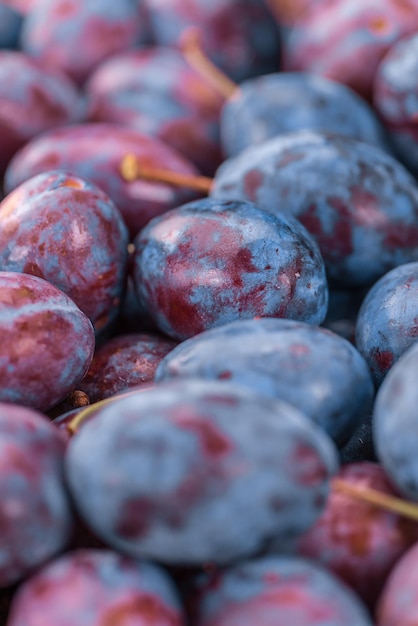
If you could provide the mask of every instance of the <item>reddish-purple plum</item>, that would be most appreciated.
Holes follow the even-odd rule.
[[[24,182],[7,196],[0,204],[0,269],[4,271],[23,272],[43,278],[67,294],[90,319],[97,333],[106,330],[117,317],[126,281],[129,235],[121,215],[113,202],[100,189],[77,176],[61,172],[49,172],[34,177]]]
[[[377,507],[338,490],[331,483],[331,489],[325,509],[321,516],[307,533],[299,539],[297,551],[302,556],[317,561],[333,572],[355,590],[367,605],[373,608],[385,581],[393,566],[401,556],[418,538],[418,524],[392,512]],[[336,478],[358,489],[370,488],[391,496],[398,496],[380,463],[349,463],[341,469]]]
[[[41,410],[47,410],[65,398],[70,391],[74,390],[86,373],[92,360],[95,344],[94,328],[88,318],[67,295],[43,279],[25,273],[5,272],[0,271],[0,330],[1,342],[0,365],[0,401],[24,405]]]
[[[155,372],[160,362],[177,344],[173,341],[160,335],[145,333],[118,335],[107,341],[97,349],[90,367],[79,388],[87,394],[91,403],[100,401],[128,388],[153,381]]]
[[[368,99],[372,97],[374,77],[381,59],[388,49],[396,42],[418,29],[418,0],[339,0],[325,0],[318,3],[299,20],[295,24],[285,41],[284,50],[284,68],[289,71],[309,71],[338,81],[350,87]]]
[[[188,158],[192,162],[205,174],[212,175],[222,160],[219,133],[219,118],[223,100],[218,91],[213,88],[210,83],[188,64],[180,51],[162,46],[154,46],[114,56],[99,66],[91,76],[86,86],[87,100],[87,116],[90,121],[111,122],[123,124],[160,139]]]
[[[66,73],[79,83],[83,83],[88,76],[100,62],[116,53],[133,48],[148,40],[148,28],[139,2],[131,0],[44,0],[35,4],[28,12],[23,25],[21,37],[21,47],[27,54],[39,59],[45,64]]]
[[[121,163],[127,154],[134,154],[141,165],[152,168],[164,168],[181,174],[194,175],[198,173],[197,169],[184,157],[161,141],[130,128],[116,124],[107,124],[91,123],[53,130],[40,136],[29,142],[15,156],[10,163],[5,175],[5,190],[7,194],[23,182],[37,174],[59,169],[71,172],[97,185],[113,200],[120,211],[130,231],[132,237],[154,217],[195,197],[197,193],[181,188],[175,188],[166,184],[137,180],[130,182],[123,177],[120,171]]]
[[[134,560],[105,549],[81,549],[72,551],[41,568],[30,578],[21,585],[13,599],[7,626],[58,626],[183,626],[184,622],[181,608],[176,589],[168,574],[161,568],[153,564]]]
[[[14,153],[32,138],[51,128],[80,121],[84,115],[81,97],[77,90],[68,77],[43,65],[22,52],[6,50],[0,50],[0,135],[1,139],[0,160],[0,175],[1,177]]]
[[[63,461],[66,442],[62,433],[41,414],[27,408],[4,403],[0,404],[0,587],[6,587],[26,576],[49,559],[64,549],[71,539],[72,527],[72,513],[63,478]]]

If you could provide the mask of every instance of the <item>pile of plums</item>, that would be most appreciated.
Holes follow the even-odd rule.
[[[0,625],[8,626],[409,626],[418,623],[418,193],[418,0],[76,0],[0,0]]]

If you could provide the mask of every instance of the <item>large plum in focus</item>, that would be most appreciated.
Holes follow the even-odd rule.
[[[27,408],[4,403],[0,404],[0,588],[14,583],[31,572],[66,547],[71,538],[73,523],[72,514],[68,496],[65,488],[62,469],[65,445],[65,436],[41,414]]]
[[[177,188],[164,184],[142,180],[126,181],[120,170],[122,161],[127,154],[133,154],[142,166],[149,168],[163,168],[180,174],[195,175],[199,172],[188,160],[160,140],[146,135],[136,130],[122,125],[90,123],[55,129],[32,140],[17,153],[10,163],[5,175],[5,190],[7,194],[23,182],[37,174],[57,169],[72,172],[97,185],[113,200],[120,211],[133,238],[152,218],[196,197],[196,193],[182,188]]]
[[[202,565],[207,561],[225,564],[274,545],[278,549],[288,548],[293,539],[307,530],[320,514],[328,491],[329,481],[337,466],[336,449],[327,435],[300,412],[284,402],[262,397],[237,385],[224,382],[191,380],[165,383],[112,400],[79,429],[69,442],[66,460],[67,479],[78,512],[87,525],[108,545],[131,556],[149,558],[166,564],[191,566]]]
[[[314,240],[300,223],[290,217],[269,214],[251,202],[218,201],[206,198],[179,207],[154,220],[136,236],[133,275],[136,289],[149,314],[154,319],[161,331],[176,339],[183,340],[211,328],[237,320],[255,317],[281,317],[301,320],[311,324],[320,324],[326,315],[328,300],[328,289],[323,260]]]
[[[0,401],[23,405],[42,410],[47,410],[65,398],[70,391],[74,390],[89,368],[93,355],[95,343],[94,329],[89,319],[75,304],[69,297],[45,280],[28,274],[11,272],[0,272],[0,331],[2,347],[0,357]]]
[[[4,271],[24,272],[43,278],[67,294],[88,317],[94,325],[96,333],[104,332],[117,317],[125,286],[127,269],[129,235],[120,212],[106,194],[94,185],[76,176],[62,172],[48,172],[29,179],[9,194],[0,204],[0,269]]]

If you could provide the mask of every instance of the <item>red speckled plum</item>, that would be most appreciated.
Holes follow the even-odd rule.
[[[302,225],[292,218],[271,215],[249,202],[233,202],[202,199],[179,207],[152,221],[136,238],[133,275],[136,289],[149,314],[164,333],[176,339],[182,340],[206,330],[235,320],[256,317],[283,317],[301,320],[313,324],[321,324],[326,314],[328,303],[328,292],[324,264],[317,245]]]
[[[126,281],[129,235],[121,215],[112,201],[96,186],[76,176],[60,172],[50,172],[31,178],[9,194],[0,204],[0,269],[4,271],[24,272],[44,278],[68,295],[91,320],[97,332],[105,330],[117,317]]]
[[[2,347],[0,358],[0,401],[30,406],[37,409],[46,410],[65,398],[68,393],[73,390],[82,379],[90,366],[93,356],[95,341],[93,326],[87,317],[68,296],[43,279],[23,273],[0,272],[0,331]]]

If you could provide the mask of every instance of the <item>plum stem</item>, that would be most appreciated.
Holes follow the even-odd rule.
[[[78,430],[80,424],[84,421],[90,416],[103,407],[104,407],[126,397],[127,396],[132,395],[141,391],[137,388],[135,388],[101,400],[92,404],[91,404],[77,414],[67,425],[67,430],[69,431],[70,435],[74,435]]]
[[[418,504],[413,503],[391,495],[378,491],[374,489],[362,486],[355,486],[341,479],[332,479],[332,485],[334,490],[383,509],[413,520],[418,521]]]
[[[190,27],[185,30],[180,39],[180,47],[187,62],[215,89],[227,100],[236,94],[239,89],[238,85],[235,83],[210,60],[204,52],[201,43],[201,31],[195,27]]]
[[[124,156],[120,165],[120,172],[125,181],[132,182],[138,180],[143,180],[147,181],[167,184],[178,187],[183,187],[209,194],[213,184],[213,179],[203,176],[182,174],[174,171],[157,168],[142,166],[136,156],[131,153],[129,153]]]

